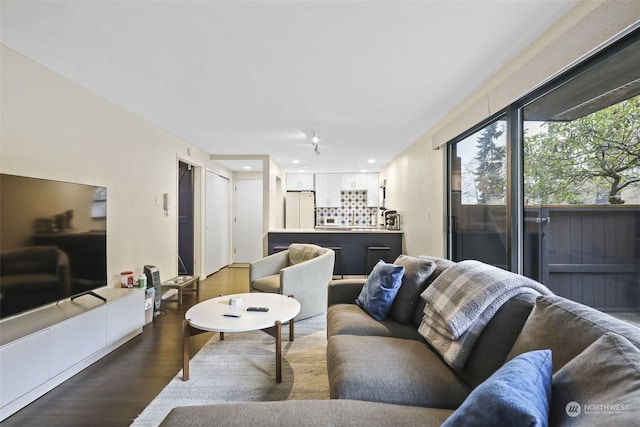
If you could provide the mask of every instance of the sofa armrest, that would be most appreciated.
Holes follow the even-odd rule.
[[[329,283],[328,290],[328,306],[336,304],[353,304],[359,295],[366,280],[365,278],[353,278],[351,279],[345,279],[333,280]]]

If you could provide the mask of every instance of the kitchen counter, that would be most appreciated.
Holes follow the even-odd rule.
[[[352,227],[318,227],[311,229],[276,229],[269,231],[276,233],[351,233],[355,232],[374,233],[404,233],[400,230],[389,230],[382,228],[375,227],[357,226]]]
[[[382,253],[372,253],[368,260],[368,247],[390,247],[385,261],[392,262],[402,253],[403,239],[403,232],[399,230],[390,230],[374,228],[355,227],[351,228],[326,228],[304,229],[291,229],[273,230],[268,232],[268,255],[286,249],[292,243],[310,243],[325,247],[341,247],[341,254],[336,253],[336,263],[335,274],[340,274],[340,264],[342,260],[342,272],[346,275],[366,275],[370,273],[372,261],[375,264],[376,258],[382,257]]]

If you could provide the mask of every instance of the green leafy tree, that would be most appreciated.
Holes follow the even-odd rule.
[[[504,128],[496,122],[494,122],[482,130],[478,138],[476,147],[477,153],[473,161],[477,165],[473,173],[474,174],[477,198],[480,204],[492,204],[505,202],[506,189],[505,145],[501,138],[504,133]],[[501,145],[497,144],[501,141]]]
[[[557,203],[580,203],[593,196],[598,188],[606,188],[606,195],[610,203],[625,203],[620,198],[622,190],[640,184],[640,95],[570,122],[548,122],[543,125],[547,131],[526,138],[524,150],[525,158],[525,187],[526,203],[552,204]]]

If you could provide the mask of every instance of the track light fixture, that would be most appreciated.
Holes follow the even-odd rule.
[[[316,131],[313,131],[313,135],[311,139],[314,152],[317,154],[315,155],[320,155],[319,146],[319,141],[320,139]]]

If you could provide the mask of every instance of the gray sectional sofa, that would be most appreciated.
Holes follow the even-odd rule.
[[[216,425],[313,425],[481,425],[492,419],[494,425],[508,425],[510,406],[535,406],[529,395],[519,393],[530,386],[545,402],[543,420],[517,421],[519,425],[636,425],[640,415],[640,329],[606,314],[547,292],[526,291],[516,293],[495,308],[483,328],[475,336],[462,364],[450,362],[437,343],[427,341],[423,324],[426,294],[439,287],[444,290],[461,264],[438,258],[402,256],[394,262],[406,266],[402,284],[386,319],[377,321],[355,302],[363,288],[364,279],[335,280],[329,285],[327,319],[327,363],[331,401],[296,401],[228,404],[176,408],[164,419],[164,425],[209,425],[214,419]],[[531,365],[531,354],[539,360],[549,359],[546,365]],[[529,280],[518,276],[516,280]]]

